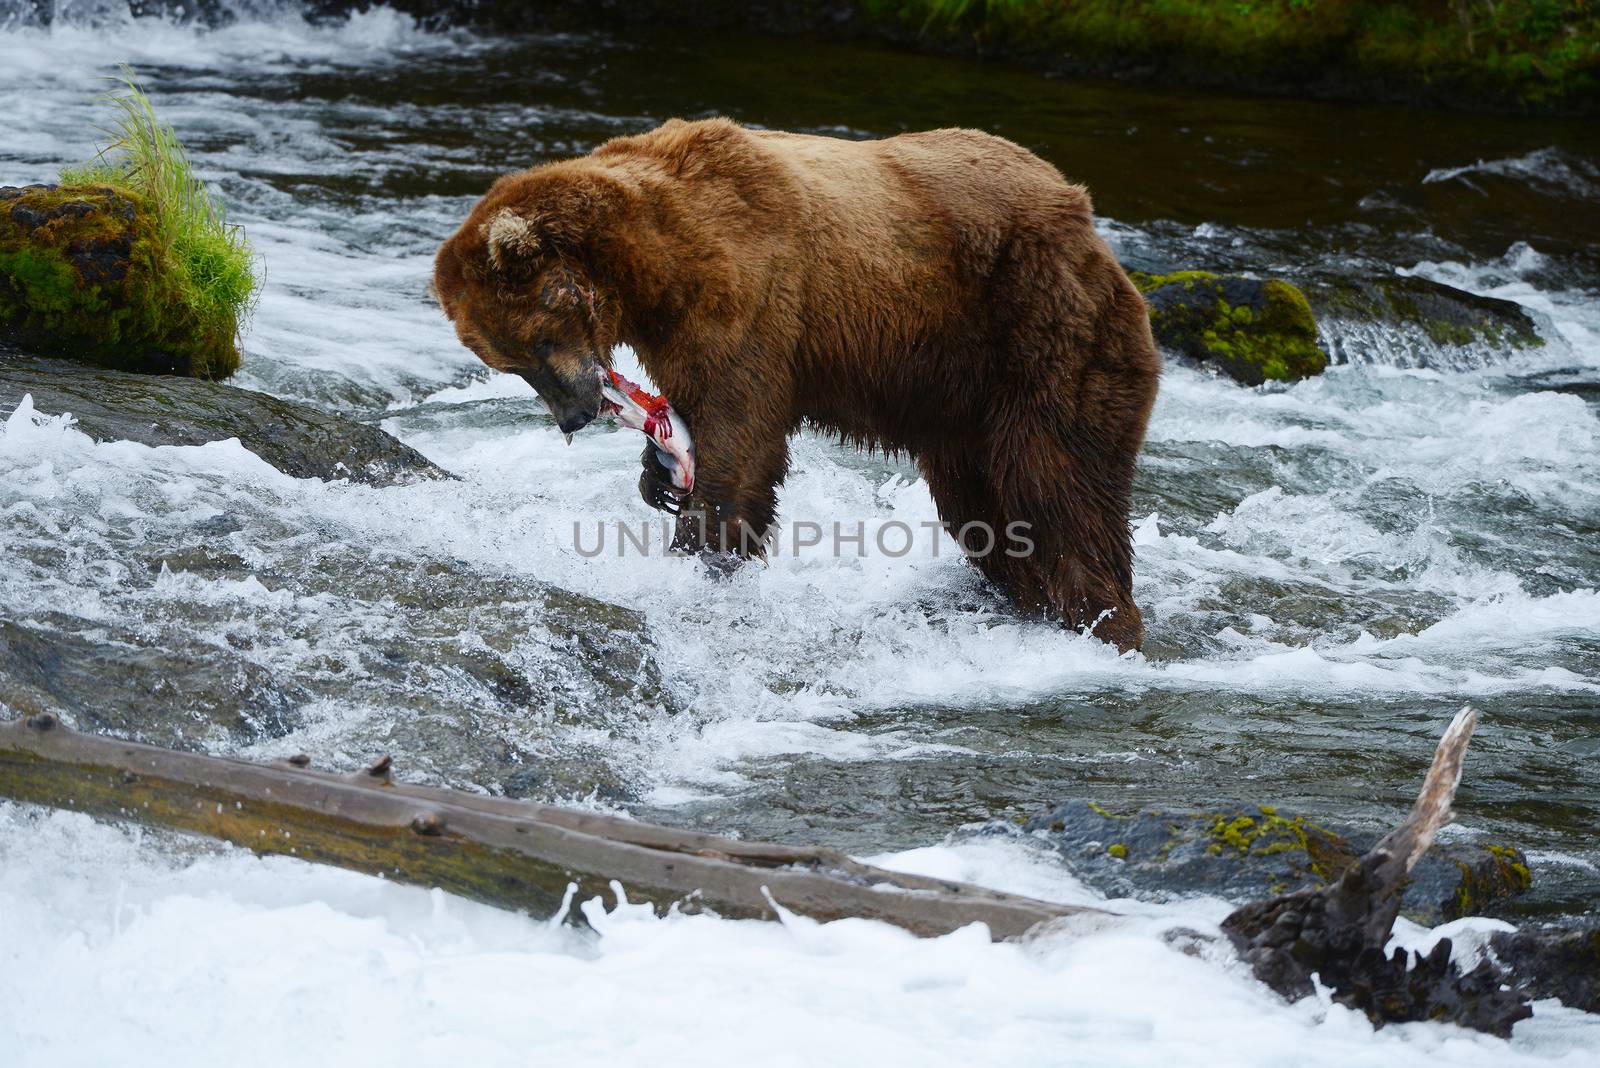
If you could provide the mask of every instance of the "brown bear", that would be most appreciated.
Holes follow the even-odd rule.
[[[1132,598],[1130,489],[1161,367],[1143,300],[1093,227],[1089,196],[1042,159],[1006,140],[972,130],[946,129],[862,142],[761,130],[718,119],[668,122],[652,132],[608,141],[586,157],[552,163],[500,178],[438,252],[433,288],[463,342],[491,367],[525,377],[569,434],[596,418],[612,346],[626,342],[690,428],[696,451],[697,481],[679,522],[679,545],[748,554],[772,524],[788,461],[787,439],[804,421],[855,443],[913,456],[946,523],[978,566],[1026,611],[1047,613],[1127,650],[1143,640],[1142,617]],[[648,448],[641,489],[649,503],[674,509],[665,473]],[[1020,556],[1007,531],[1022,523],[1033,550]]]

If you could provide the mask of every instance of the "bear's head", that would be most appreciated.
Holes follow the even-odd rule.
[[[442,245],[436,258],[433,291],[464,344],[491,368],[520,376],[536,390],[563,432],[570,434],[592,421],[601,409],[603,376],[618,332],[614,302],[596,283],[588,267],[595,233],[614,209],[615,191],[592,176],[566,171],[558,164],[502,178],[477,204],[462,227]]]

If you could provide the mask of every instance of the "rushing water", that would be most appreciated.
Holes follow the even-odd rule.
[[[267,282],[238,383],[378,421],[462,480],[382,488],[287,478],[231,441],[189,449],[94,443],[53,413],[13,415],[0,436],[0,621],[109,665],[98,700],[148,737],[261,757],[300,751],[338,767],[390,750],[403,774],[470,788],[599,804],[651,819],[757,837],[815,841],[1046,896],[1089,899],[1066,870],[1012,842],[943,842],[965,825],[1034,814],[1064,798],[1177,808],[1256,800],[1376,829],[1399,818],[1448,715],[1468,700],[1484,712],[1450,835],[1509,839],[1529,849],[1536,886],[1514,917],[1591,915],[1600,867],[1600,130],[1581,123],[1274,101],[1066,80],[851,46],[790,41],[551,37],[501,41],[422,31],[386,9],[320,27],[276,7],[211,31],[123,17],[99,3],[85,16],[0,31],[0,182],[38,180],[92,153],[101,76],[130,61],[263,257]],[[1165,376],[1136,490],[1137,594],[1150,626],[1147,647],[1133,656],[1011,613],[944,544],[901,557],[786,553],[720,581],[664,553],[588,559],[573,547],[573,521],[639,524],[636,435],[589,429],[567,447],[525,385],[477,366],[425,295],[431,254],[494,176],[679,116],[719,114],[758,124],[862,137],[941,125],[975,125],[1019,140],[1091,187],[1107,234],[1127,256],[1288,276],[1409,272],[1520,302],[1537,314],[1547,345],[1460,373],[1349,365],[1288,389],[1247,390],[1178,366]],[[1215,924],[1226,905],[1124,906],[1144,918],[1123,932],[1020,951],[957,938],[916,945],[862,926],[773,932],[720,921],[599,916],[600,943],[370,881],[232,854],[192,860],[185,846],[0,807],[0,1025],[42,1044],[54,1015],[7,959],[81,983],[98,972],[108,1027],[82,1058],[162,1033],[222,1044],[247,998],[227,952],[264,958],[269,1007],[321,1036],[352,1012],[405,1052],[411,1025],[384,993],[431,999],[448,1027],[473,1030],[491,1062],[518,1049],[516,983],[559,1021],[564,1049],[597,1057],[718,1060],[650,1046],[668,1009],[700,1013],[709,1000],[804,1031],[819,1012],[849,1020],[810,1054],[1051,1061],[1084,1042],[1098,1064],[1172,1060],[1222,1019],[1256,1037],[1251,1057],[1307,1059],[1305,1028],[1328,1063],[1504,1060],[1499,1044],[1425,1026],[1384,1032],[1321,1004],[1279,1007],[1225,962],[1181,958],[1151,933],[1170,923]],[[915,525],[935,514],[912,469],[808,434],[796,441],[781,520]],[[1592,1064],[1600,1029],[1545,1005],[1515,1042],[1524,1053]],[[589,999],[655,1006],[611,1039]],[[171,947],[198,923],[224,932],[218,946]],[[763,1062],[815,1061],[768,1047]],[[730,1051],[755,1037],[730,1024]]]

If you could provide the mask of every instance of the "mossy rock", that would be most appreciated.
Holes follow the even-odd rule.
[[[127,373],[31,356],[0,340],[0,421],[9,415],[25,395],[31,395],[36,409],[49,414],[72,413],[76,428],[100,441],[128,440],[150,445],[195,445],[232,438],[289,476],[386,485],[418,479],[450,477],[420,454],[376,427],[299,403],[224,384],[182,377]]]
[[[238,369],[237,321],[218,321],[215,315],[202,316],[188,305],[170,250],[159,238],[149,204],[137,193],[125,187],[36,185],[0,188],[0,333],[40,354],[79,360],[126,371],[183,375],[206,379],[224,379]]]
[[[1242,384],[1256,386],[1268,381],[1292,382],[1323,372],[1328,359],[1318,344],[1317,324],[1305,297],[1293,284],[1280,280],[1261,280],[1201,271],[1184,271],[1155,275],[1136,271],[1129,274],[1149,304],[1152,328],[1159,346],[1183,357],[1213,366]]]
[[[1338,878],[1373,844],[1269,805],[1252,805],[1201,812],[1143,811],[1119,815],[1091,801],[1073,801],[1024,824],[1021,830],[1045,841],[1063,855],[1079,878],[1107,895],[1165,898],[1204,893],[1237,902],[1265,899],[1307,887],[1319,888]],[[1497,905],[1529,889],[1532,880],[1522,853],[1504,845],[1457,844],[1435,846],[1419,863],[1403,899],[1402,914],[1429,927],[1461,916],[1491,914]]]
[[[1499,844],[1451,843],[1434,846],[1415,866],[1407,893],[1407,915],[1422,922],[1433,924],[1491,912],[1497,903],[1526,892],[1533,883],[1525,855],[1514,847]]]
[[[1344,277],[1316,277],[1302,280],[1303,290],[1323,327],[1337,363],[1400,363],[1404,366],[1458,370],[1488,365],[1523,350],[1540,347],[1546,344],[1529,312],[1514,301],[1478,295],[1418,276],[1385,275],[1355,279]]]
[[[1037,835],[1065,855],[1077,875],[1096,888],[1115,895],[1174,895],[1208,893],[1234,900],[1254,900],[1310,885],[1322,885],[1352,864],[1359,854],[1339,835],[1300,816],[1281,814],[1273,807],[1251,806],[1212,812],[1169,813],[1150,810],[1120,815],[1090,801],[1073,801],[1024,824],[1023,831]]]

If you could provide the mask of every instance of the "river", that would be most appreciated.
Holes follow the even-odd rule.
[[[460,787],[572,802],[747,837],[828,843],[881,861],[1066,900],[1104,902],[1028,842],[962,832],[1083,797],[1120,809],[1259,801],[1377,831],[1405,812],[1440,729],[1468,701],[1483,712],[1450,836],[1514,841],[1528,851],[1535,889],[1507,913],[1515,922],[1594,916],[1600,855],[1600,126],[1587,122],[1263,99],[1067,78],[840,43],[688,35],[489,38],[420,28],[388,9],[313,26],[288,6],[240,4],[217,30],[128,17],[115,3],[65,4],[51,29],[27,25],[0,1],[0,184],[41,180],[93,153],[106,76],[128,61],[261,255],[267,280],[237,383],[376,421],[460,479],[383,488],[288,478],[231,441],[184,449],[94,443],[60,418],[11,418],[0,438],[0,619],[130,663],[103,678],[104,698],[171,723],[144,735],[262,759],[301,751],[338,768],[390,751],[401,775]],[[1538,318],[1543,348],[1417,368],[1404,342],[1295,386],[1249,390],[1179,365],[1166,372],[1135,491],[1136,589],[1150,637],[1137,655],[1013,615],[943,541],[901,556],[791,552],[713,582],[698,563],[657,553],[588,558],[573,545],[573,521],[639,524],[636,435],[593,427],[567,447],[524,382],[490,375],[461,346],[426,292],[432,253],[495,176],[680,116],[708,116],[853,138],[964,124],[1016,139],[1091,188],[1106,236],[1128,258],[1296,277],[1413,274],[1521,303]],[[1183,957],[1160,941],[1166,927],[1215,925],[1228,908],[1217,900],[1112,903],[1134,917],[1112,931],[1004,948],[962,934],[921,944],[867,924],[771,926],[597,911],[600,940],[418,890],[0,806],[0,1028],[21,1038],[0,1063],[145,1063],[169,1042],[246,1063],[279,1063],[295,1034],[328,1050],[508,1064],[535,1052],[604,1061],[1170,1063],[1225,1037],[1237,1063],[1599,1063],[1600,1024],[1546,1002],[1508,1046],[1435,1025],[1371,1028],[1321,999],[1284,1007],[1226,960]],[[779,520],[917,525],[935,514],[913,468],[806,433],[795,442]],[[47,1043],[63,1027],[77,1035],[78,1061]],[[284,1030],[240,1051],[230,1034]]]

